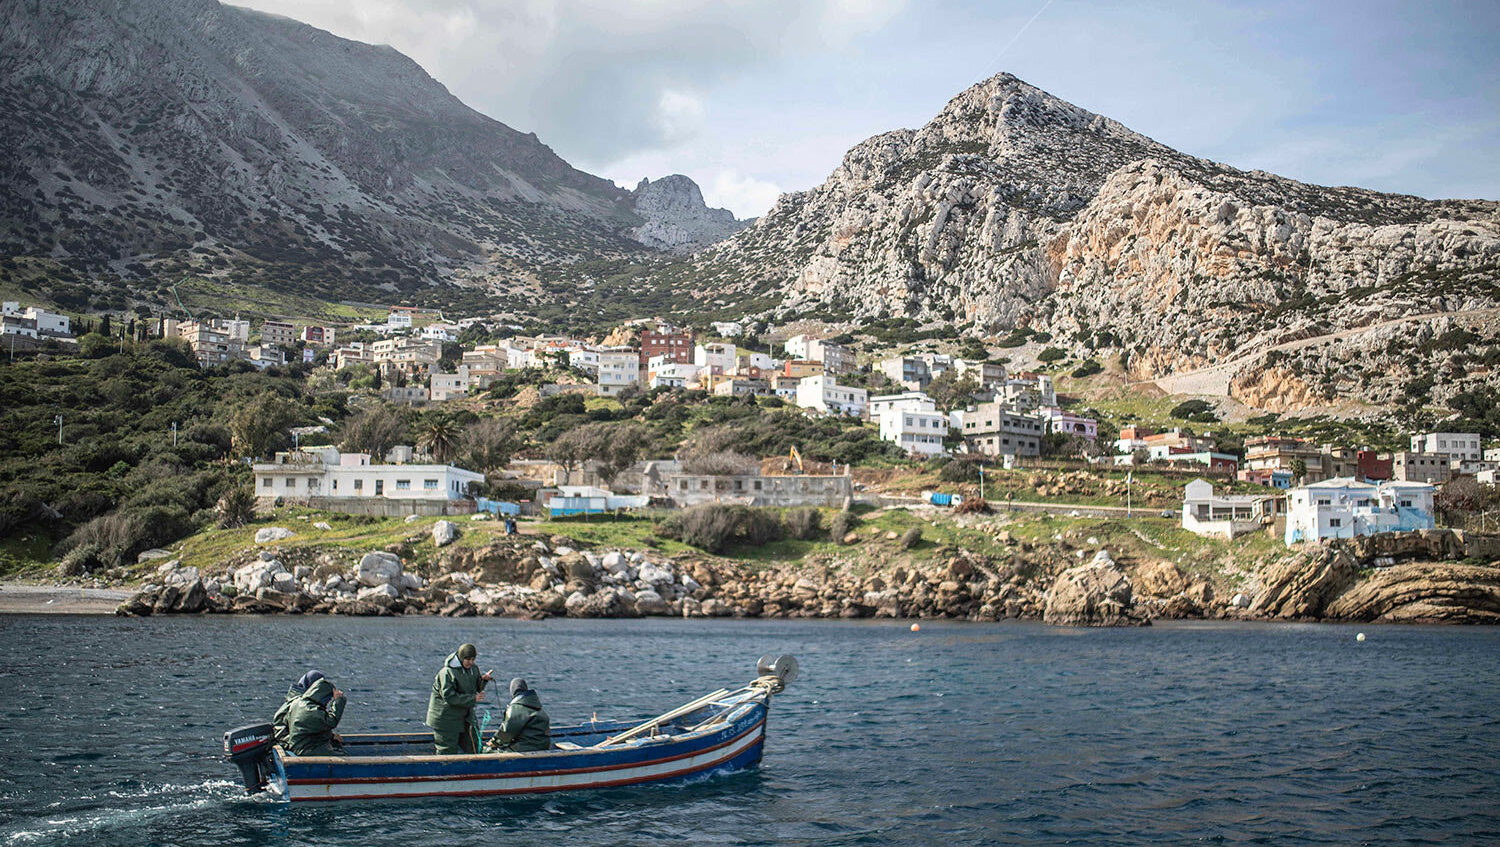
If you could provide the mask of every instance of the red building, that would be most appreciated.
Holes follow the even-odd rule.
[[[640,344],[640,364],[644,369],[652,358],[661,355],[666,355],[671,362],[682,364],[692,364],[694,360],[694,335],[689,331],[673,331],[663,332],[652,330],[642,332]]]

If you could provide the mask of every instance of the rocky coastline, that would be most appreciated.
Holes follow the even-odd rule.
[[[172,560],[159,565],[152,579],[115,609],[122,616],[189,613],[494,616],[528,619],[565,616],[585,618],[686,617],[951,619],[976,621],[1035,620],[1062,626],[1134,626],[1167,619],[1500,623],[1500,536],[1440,530],[1363,538],[1292,553],[1247,576],[1232,591],[1162,560],[1119,560],[1106,548],[1089,551],[1008,539],[1009,557],[984,556],[961,550],[942,551],[921,563],[876,567],[856,556],[830,557],[790,567],[762,567],[690,553],[665,556],[653,550],[587,549],[568,536],[499,538],[479,547],[447,547],[419,574],[407,568],[413,543],[449,544],[452,525],[439,521],[430,541],[420,535],[384,550],[364,552],[334,548],[278,546],[275,531],[262,531],[263,549],[244,551],[210,574]]]

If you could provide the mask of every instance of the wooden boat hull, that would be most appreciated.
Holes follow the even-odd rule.
[[[751,768],[760,763],[766,732],[769,697],[759,696],[735,705],[719,724],[692,731],[699,713],[687,715],[665,734],[601,748],[593,745],[633,724],[621,720],[554,728],[552,738],[564,748],[538,752],[444,756],[430,755],[432,739],[429,733],[345,735],[346,757],[298,757],[276,748],[277,777],[271,789],[292,802],[398,798],[496,796],[605,788],[689,780]]]

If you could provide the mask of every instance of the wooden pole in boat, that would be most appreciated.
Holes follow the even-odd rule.
[[[727,689],[719,689],[623,732],[601,742],[594,746],[599,747],[607,746],[625,741],[646,732],[664,722],[697,709],[716,699],[727,695],[731,692]]]

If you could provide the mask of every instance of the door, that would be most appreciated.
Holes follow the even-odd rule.
[[[375,488],[374,490],[375,496],[383,496],[383,480],[377,479],[375,482]]]

